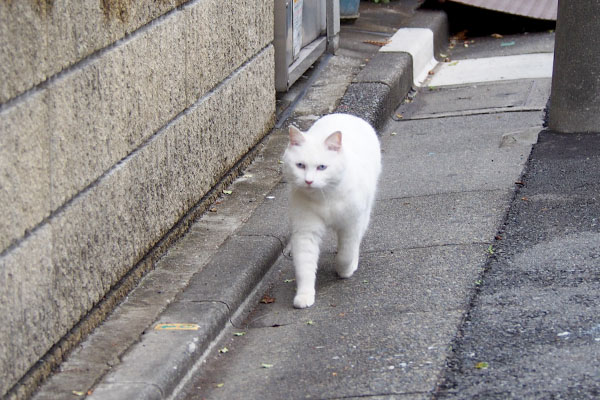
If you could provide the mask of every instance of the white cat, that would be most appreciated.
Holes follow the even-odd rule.
[[[337,234],[338,241],[336,261],[336,271],[341,278],[349,278],[358,267],[359,247],[369,222],[371,210],[374,202],[378,178],[381,170],[381,157],[379,141],[374,129],[364,120],[348,114],[332,114],[320,118],[305,134],[291,125],[289,129],[289,143],[284,155],[285,172],[291,187],[289,209],[292,231],[290,243],[297,283],[297,290],[293,303],[296,308],[306,308],[314,304],[316,275],[320,241],[327,228],[333,229]]]

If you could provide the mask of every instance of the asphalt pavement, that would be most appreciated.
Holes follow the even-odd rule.
[[[436,42],[447,27],[440,13],[414,14],[417,2],[405,2],[404,7],[369,8],[364,21],[375,21],[384,14],[392,21],[379,27],[354,25],[343,27],[341,41],[350,39],[337,55],[326,59],[318,72],[297,104],[285,97],[279,101],[295,106],[294,114],[268,137],[256,161],[204,219],[166,256],[165,270],[186,271],[187,277],[165,302],[129,333],[128,345],[121,344],[127,334],[127,318],[156,300],[175,278],[166,271],[150,280],[130,301],[136,306],[129,313],[117,310],[101,330],[88,339],[39,393],[37,399],[84,397],[95,399],[275,399],[588,398],[598,397],[598,348],[600,341],[598,314],[599,257],[598,206],[600,139],[592,135],[560,135],[544,130],[545,109],[550,92],[550,77],[509,75],[492,82],[463,81],[432,86],[425,82],[419,90],[409,92],[416,57],[401,51],[383,52],[364,41],[388,43],[398,27],[430,27]],[[322,245],[315,305],[304,311],[292,307],[295,284],[291,260],[282,253],[289,234],[286,221],[286,182],[281,180],[279,160],[287,141],[285,125],[292,122],[305,130],[318,116],[335,110],[359,114],[378,127],[383,153],[383,170],[371,225],[363,243],[358,271],[351,279],[339,280],[334,271],[335,239],[329,236]],[[494,56],[552,52],[553,33],[455,42],[454,48],[433,46],[437,59],[449,59],[429,74],[431,80],[444,68],[462,68],[463,60]],[[117,354],[102,357],[111,347],[120,348]],[[402,98],[410,94],[398,107],[390,97]]]
[[[436,395],[435,399],[596,399],[600,397],[600,175],[600,134],[560,134],[544,130],[535,146],[511,207],[494,245],[494,253],[486,267],[466,318],[453,344],[447,370]]]

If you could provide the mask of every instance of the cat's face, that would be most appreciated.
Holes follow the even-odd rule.
[[[342,135],[339,131],[331,133],[325,140],[314,135],[308,135],[303,133],[295,127],[291,126],[289,131],[290,141],[284,156],[288,178],[293,185],[308,192],[325,189],[330,186],[335,185],[340,181],[343,169],[341,153],[342,139]]]

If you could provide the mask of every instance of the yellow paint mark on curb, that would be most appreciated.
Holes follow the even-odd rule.
[[[171,324],[162,324],[156,325],[154,329],[157,330],[198,330],[200,325],[196,324],[177,323],[173,323]]]

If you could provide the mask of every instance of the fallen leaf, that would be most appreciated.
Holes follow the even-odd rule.
[[[311,320],[309,320],[305,323],[308,325],[314,325],[314,322]]]
[[[455,40],[459,41],[466,40],[468,32],[468,30],[464,30],[456,34],[449,39],[454,40]]]
[[[428,72],[428,75],[435,75],[435,71],[431,70]]]
[[[295,281],[295,279],[286,279],[285,278],[284,283],[290,283]]]
[[[448,66],[456,66],[459,62],[460,61],[455,61],[453,62],[448,64]]]
[[[389,40],[382,41],[366,40],[362,42],[368,44],[369,44],[377,46],[382,47],[390,43],[392,41],[388,39]]]
[[[490,365],[486,362],[478,362],[475,366],[475,368],[480,369],[487,369],[489,366]]]
[[[493,255],[495,251],[494,250],[492,245],[488,245],[490,246],[488,247],[487,252],[491,255]]]
[[[223,193],[229,195],[233,194],[232,193],[232,190],[223,190]]]
[[[77,396],[83,396],[85,393],[82,391],[72,391],[72,395],[73,394]]]
[[[217,212],[217,208],[215,207],[213,207],[209,209],[209,211],[215,213]]]
[[[502,38],[503,38],[503,35],[496,33],[494,33],[490,36],[497,39]]]
[[[247,333],[245,332],[236,332],[232,334],[235,336],[243,336]]]
[[[261,364],[261,368],[266,368],[264,369],[272,368],[273,366],[273,364],[263,363]]]
[[[224,385],[224,383],[219,383],[217,384],[216,385],[217,388],[222,388]]]
[[[218,352],[222,354],[226,353],[230,350],[226,347],[223,347],[221,350],[220,348]]]
[[[261,300],[260,299],[260,303],[269,304],[274,303],[276,299],[275,298],[268,296],[270,295],[265,294]]]
[[[530,200],[526,197],[522,197],[521,200],[524,201],[528,201]]]

